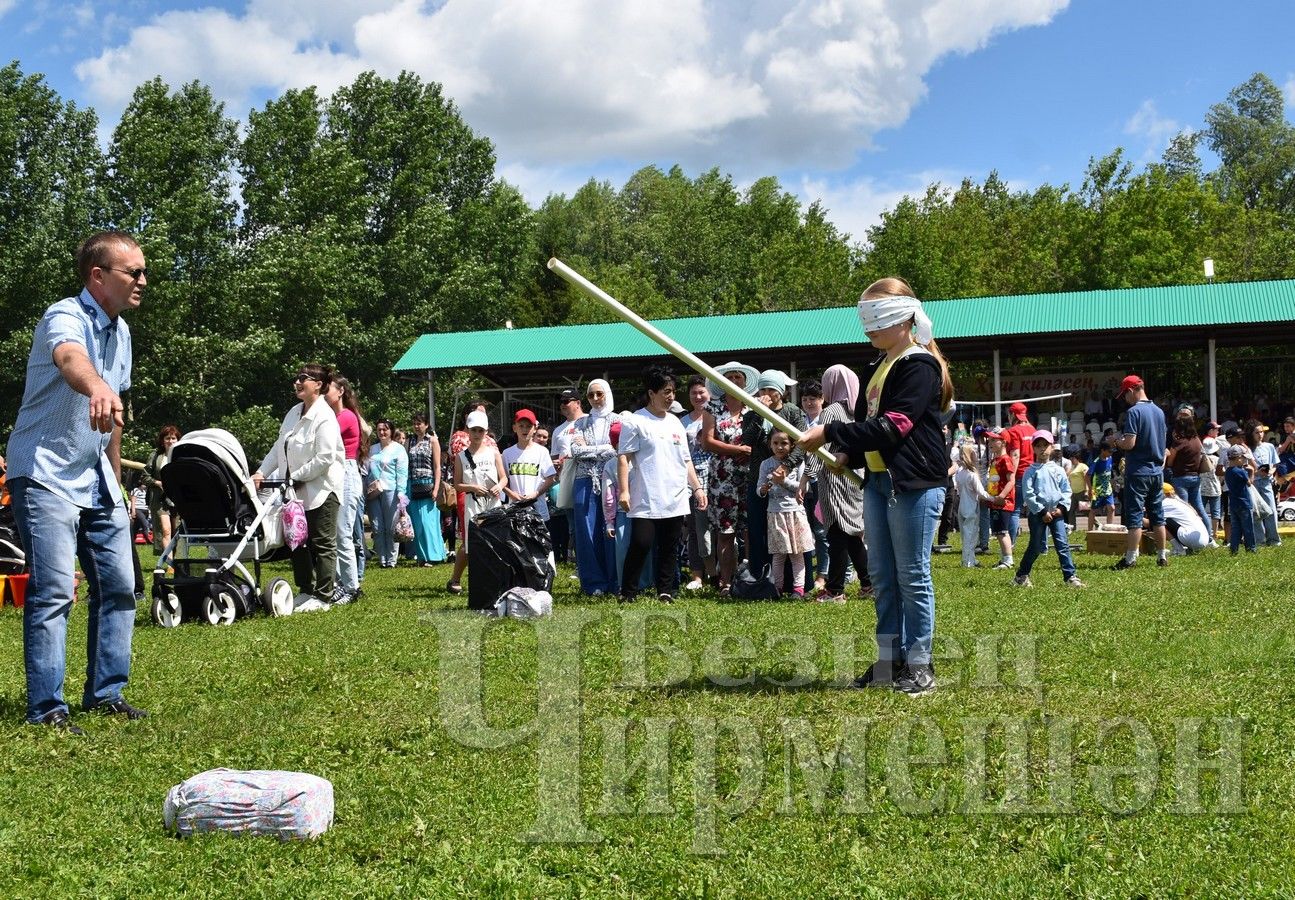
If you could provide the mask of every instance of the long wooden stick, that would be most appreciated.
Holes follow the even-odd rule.
[[[625,321],[698,373],[721,385],[727,381],[726,377],[709,365],[557,258],[551,258],[546,265],[549,269],[581,292],[605,305]],[[736,391],[736,397],[748,408],[775,427],[797,441],[803,436],[802,432],[745,391]],[[862,479],[852,470],[839,467],[835,456],[821,447],[814,453],[836,473],[840,474],[862,487]]]

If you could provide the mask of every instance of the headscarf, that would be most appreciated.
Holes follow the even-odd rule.
[[[826,404],[841,402],[845,404],[848,411],[853,414],[857,404],[860,385],[859,378],[855,372],[846,366],[838,364],[830,367],[825,371],[822,380],[822,386],[824,394],[824,400]]]
[[[915,324],[915,339],[918,344],[924,346],[929,344],[933,338],[932,322],[925,313],[919,299],[905,295],[893,295],[877,298],[860,299],[857,306],[859,316],[865,332],[873,332],[905,322],[911,318]]]
[[[591,402],[589,415],[594,418],[600,418],[612,415],[614,410],[613,397],[609,383],[603,379],[591,379],[586,389],[586,397],[590,389],[599,388],[603,391],[603,401],[601,405],[595,407]]]

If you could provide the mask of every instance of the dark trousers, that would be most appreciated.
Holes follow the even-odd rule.
[[[758,480],[754,471],[747,487],[747,513],[746,517],[748,536],[747,557],[749,569],[752,575],[759,579],[771,564],[771,558],[768,552],[767,535],[767,519],[768,499],[757,493]]]
[[[557,563],[569,563],[570,525],[567,510],[553,509],[547,524],[552,546],[552,550]]]
[[[958,527],[956,507],[956,491],[947,489],[938,528],[936,544],[946,546],[949,533],[957,531]]]
[[[652,549],[656,547],[654,581],[658,594],[670,594],[674,589],[678,564],[678,547],[685,520],[683,516],[663,519],[630,518],[630,543],[625,559],[621,580],[621,596],[626,597],[634,596],[643,567]]]
[[[336,537],[340,500],[332,493],[319,507],[306,511],[308,531],[307,541],[291,552],[294,576],[299,592],[308,593],[326,600],[330,599],[334,589],[336,568]]]
[[[838,595],[844,592],[847,562],[852,563],[858,576],[861,587],[870,584],[868,572],[867,553],[861,534],[849,535],[833,523],[827,530],[829,568],[827,573],[825,589],[832,595]]]

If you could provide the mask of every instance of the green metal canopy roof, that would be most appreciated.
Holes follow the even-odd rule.
[[[1285,280],[988,297],[926,302],[941,347],[950,358],[983,358],[996,348],[1009,356],[1053,353],[1145,351],[1202,347],[1208,337],[1223,345],[1284,343],[1295,340],[1295,280]],[[555,375],[592,369],[621,371],[668,352],[625,322],[610,323],[422,335],[393,367],[397,371],[472,368],[510,380],[521,373]],[[833,363],[869,352],[853,306],[833,308],[659,320],[652,324],[700,357],[738,355],[751,364],[783,365],[790,359],[813,367],[829,347]]]

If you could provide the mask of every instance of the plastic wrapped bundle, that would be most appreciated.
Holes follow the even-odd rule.
[[[220,768],[201,773],[170,789],[164,803],[164,822],[167,829],[184,836],[211,831],[273,835],[285,840],[314,838],[325,832],[331,825],[334,812],[333,786],[328,780],[307,773],[263,770],[243,771]]]
[[[551,615],[553,602],[552,595],[547,591],[528,588],[513,588],[502,594],[495,607],[495,615],[499,617],[509,617],[521,619],[531,619]]]

